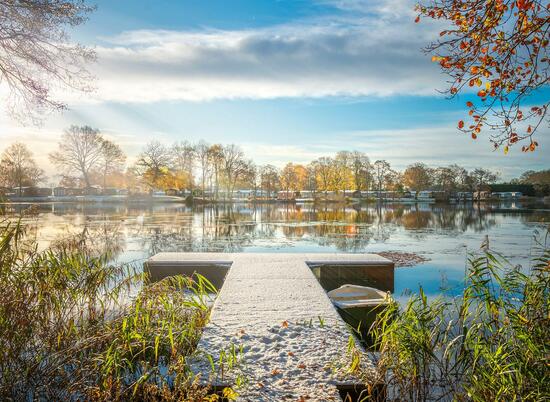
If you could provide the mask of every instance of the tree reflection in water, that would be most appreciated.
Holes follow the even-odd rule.
[[[506,218],[520,224],[543,223],[549,221],[549,210],[522,208],[515,204],[461,204],[457,205],[437,204],[373,204],[358,206],[331,205],[249,204],[198,206],[194,208],[178,204],[40,204],[35,206],[36,214],[25,219],[31,228],[29,232],[44,242],[57,242],[70,236],[91,248],[110,251],[115,258],[122,254],[132,245],[143,258],[162,251],[187,251],[238,252],[250,249],[296,248],[313,246],[347,252],[363,252],[369,244],[385,242],[398,235],[421,241],[433,235],[457,236],[464,232],[485,233]],[[29,205],[14,205],[3,209],[4,215],[14,218]]]

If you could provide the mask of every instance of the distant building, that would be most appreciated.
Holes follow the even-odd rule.
[[[98,185],[91,185],[93,186],[86,187],[84,190],[84,195],[94,196],[103,194],[102,193],[102,187]]]
[[[179,189],[174,188],[170,188],[165,190],[165,195],[170,196],[177,196],[179,193]]]
[[[117,195],[119,194],[119,190],[117,188],[111,187],[109,188],[104,188],[102,191],[102,195],[110,196]]]
[[[491,194],[493,198],[504,199],[516,199],[522,197],[523,195],[521,192],[517,191],[513,191],[509,192],[494,192]]]
[[[68,196],[80,196],[84,195],[84,190],[80,188],[65,188],[65,195]]]
[[[477,191],[473,193],[473,199],[478,200],[486,200],[490,198],[491,196],[491,192],[489,191]]]
[[[296,199],[297,193],[298,192],[292,191],[288,191],[282,190],[277,193],[277,200],[282,201],[293,201]]]
[[[48,187],[27,186],[19,188],[20,187],[13,188],[12,193],[14,195],[17,197],[48,197],[52,195],[52,189]]]
[[[458,192],[456,193],[456,197],[458,200],[465,201],[471,200],[473,199],[473,195],[472,192]]]

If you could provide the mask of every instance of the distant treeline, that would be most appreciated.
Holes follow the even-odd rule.
[[[166,189],[188,190],[196,194],[208,194],[214,198],[230,193],[236,189],[261,190],[269,195],[279,191],[349,192],[354,191],[413,191],[435,190],[448,192],[489,190],[494,191],[519,191],[526,195],[550,195],[550,170],[528,171],[510,183],[496,184],[500,173],[484,168],[467,169],[455,164],[431,168],[423,163],[413,163],[403,171],[396,171],[387,160],[372,160],[365,153],[358,151],[341,151],[332,156],[321,157],[306,164],[289,162],[282,169],[272,165],[258,165],[246,157],[237,145],[209,144],[203,141],[192,143],[185,141],[167,145],[157,141],[152,141],[145,145],[133,164],[126,165],[126,156],[119,145],[105,138],[99,130],[86,126],[71,126],[64,133],[56,151],[49,155],[51,162],[59,169],[60,177],[56,185],[72,188],[80,188],[98,185],[104,188],[117,188],[144,193]],[[35,162],[31,151],[23,143],[13,143],[3,150],[0,162],[0,186],[11,188],[33,186],[47,181],[43,171]]]

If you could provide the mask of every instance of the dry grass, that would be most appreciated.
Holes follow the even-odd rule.
[[[187,367],[185,358],[193,353],[209,314],[204,295],[215,290],[211,284],[201,277],[194,281],[185,277],[168,278],[157,283],[144,284],[142,274],[131,267],[110,265],[108,255],[98,254],[76,243],[62,243],[39,253],[35,242],[25,240],[24,229],[19,222],[4,222],[0,227],[0,358],[0,400],[149,400],[180,401],[203,400],[208,392],[206,388],[199,386]],[[136,298],[128,298],[129,291],[141,288]]]
[[[529,269],[512,266],[507,260],[485,248],[482,253],[469,258],[465,289],[462,297],[452,299],[441,297],[429,301],[421,289],[418,295],[413,296],[404,307],[395,302],[381,315],[373,328],[380,352],[377,359],[381,380],[385,381],[387,398],[393,401],[434,401],[438,400],[473,401],[550,401],[549,385],[550,381],[550,252],[545,237],[539,244],[534,252],[535,256]]]

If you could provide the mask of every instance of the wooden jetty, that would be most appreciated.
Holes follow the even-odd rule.
[[[213,306],[210,320],[197,347],[202,356],[191,362],[192,369],[217,387],[230,386],[236,389],[241,401],[322,401],[341,400],[341,391],[361,383],[361,380],[348,373],[351,357],[348,351],[351,333],[332,304],[313,271],[328,267],[344,267],[347,274],[355,267],[362,272],[372,270],[379,286],[385,279],[392,283],[381,286],[392,290],[394,265],[389,259],[372,254],[220,253],[160,253],[149,259],[146,265],[152,276],[157,279],[167,275],[201,273],[208,277],[213,272],[227,274]],[[367,373],[371,372],[374,379],[374,368],[365,356],[362,361]],[[212,361],[216,367],[212,371]]]

